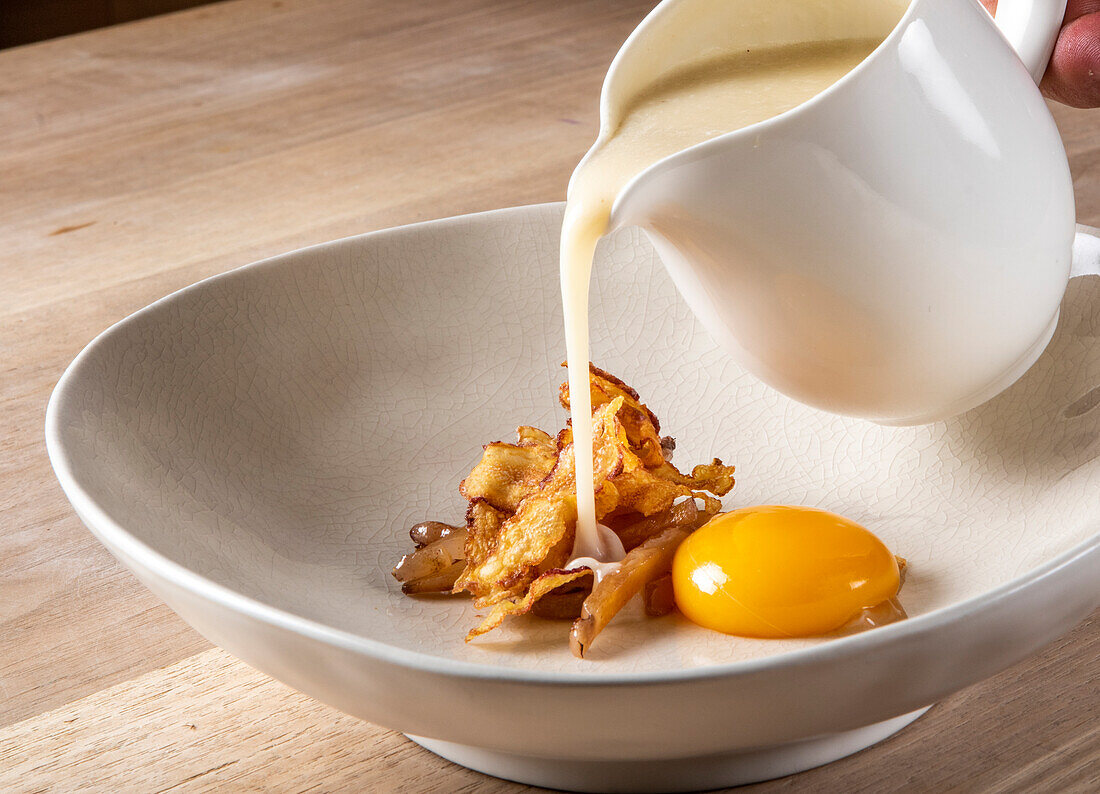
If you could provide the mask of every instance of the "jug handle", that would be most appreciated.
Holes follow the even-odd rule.
[[[996,11],[995,22],[1016,52],[1036,83],[1041,80],[1051,56],[1064,18],[1067,0],[998,0]]]
[[[1073,246],[1071,273],[1071,278],[1086,275],[1100,275],[1100,229],[1078,224]]]

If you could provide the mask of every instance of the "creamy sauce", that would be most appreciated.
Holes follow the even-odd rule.
[[[880,43],[878,39],[810,43],[736,53],[676,71],[637,95],[628,104],[617,128],[604,133],[571,178],[561,239],[561,277],[573,435],[576,453],[577,500],[578,520],[573,556],[575,562],[607,564],[622,559],[623,550],[613,532],[597,525],[594,500],[588,322],[590,276],[596,244],[607,231],[612,206],[618,194],[630,179],[660,159],[693,145],[767,119],[791,109],[817,95],[859,64]]]

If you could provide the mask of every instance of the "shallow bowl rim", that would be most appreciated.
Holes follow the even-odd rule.
[[[970,598],[894,624],[765,657],[677,670],[617,673],[542,671],[458,660],[402,648],[383,641],[333,627],[265,603],[209,579],[166,556],[133,535],[96,503],[84,486],[66,450],[60,416],[86,368],[100,350],[127,332],[130,325],[164,309],[182,296],[243,275],[292,262],[305,254],[375,238],[384,238],[516,216],[522,217],[549,210],[563,210],[564,201],[518,206],[425,221],[345,237],[297,249],[213,275],[164,296],[110,326],[87,344],[66,368],[49,397],[45,417],[46,451],[61,488],[86,526],[115,554],[186,592],[262,623],[386,663],[417,671],[455,678],[556,686],[602,686],[679,683],[756,675],[764,671],[801,667],[867,654],[883,647],[934,632],[971,615],[992,608],[1005,599],[1071,567],[1100,550],[1100,529],[1086,540],[1008,582]],[[590,662],[603,668],[614,661]],[[1093,604],[1100,604],[1099,590]]]

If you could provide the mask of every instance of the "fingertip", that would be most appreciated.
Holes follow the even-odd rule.
[[[1100,11],[1080,17],[1069,24],[1061,31],[1049,65],[1041,83],[1041,87],[1045,95],[1054,100],[1073,107],[1084,108],[1100,107]]]

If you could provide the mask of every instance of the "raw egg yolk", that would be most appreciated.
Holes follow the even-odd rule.
[[[864,609],[874,607],[894,597],[901,585],[897,559],[874,534],[857,524],[836,514],[812,508],[783,506],[757,506],[719,515],[687,538],[675,554],[672,571],[675,600],[682,613],[696,624],[724,633],[749,637],[782,638],[822,635],[840,628]]]

